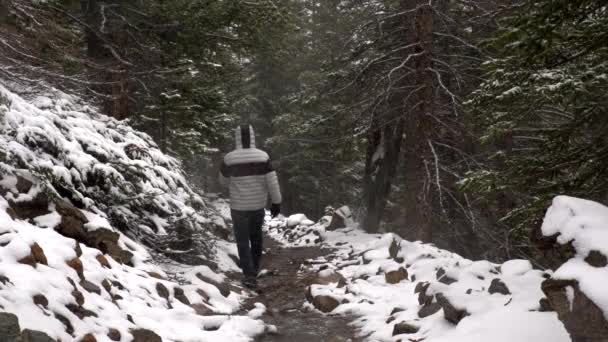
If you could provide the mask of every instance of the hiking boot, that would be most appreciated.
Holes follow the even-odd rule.
[[[247,288],[251,290],[256,290],[257,288],[257,281],[255,277],[247,277],[243,279],[242,284]]]

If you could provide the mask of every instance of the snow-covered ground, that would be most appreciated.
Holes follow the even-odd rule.
[[[245,298],[239,288],[229,284],[223,273],[238,268],[230,256],[237,253],[234,245],[213,235],[214,230],[227,228],[222,215],[209,208],[203,199],[189,188],[176,160],[161,153],[150,137],[132,129],[126,124],[101,115],[78,99],[59,92],[26,98],[0,85],[0,312],[17,315],[21,329],[41,331],[58,341],[91,341],[91,335],[98,341],[131,341],[139,334],[137,341],[155,341],[146,329],[167,341],[247,341],[271,328],[258,319],[264,308],[259,307],[248,315],[235,315]],[[214,248],[186,251],[210,266],[190,266],[153,257],[169,251],[154,242],[156,237],[168,237],[178,229],[192,231],[202,237],[203,243],[193,247],[208,247],[205,242],[214,242]]]
[[[353,323],[368,341],[482,342],[493,341],[543,342],[569,342],[570,338],[555,312],[544,312],[539,302],[544,296],[540,286],[543,280],[552,275],[550,271],[534,270],[528,260],[512,260],[500,265],[485,261],[472,261],[430,245],[403,240],[394,234],[373,235],[366,233],[354,226],[328,232],[330,217],[323,218],[320,223],[311,225],[303,216],[293,216],[287,219],[276,219],[268,222],[267,232],[275,239],[289,246],[317,245],[334,249],[330,255],[311,264],[322,278],[335,280],[327,285],[312,285],[309,298],[328,296],[334,298],[337,305],[329,314],[350,315],[356,318]]]
[[[65,237],[49,227],[44,228],[21,220],[14,220],[7,214],[8,202],[0,197],[0,258],[0,310],[15,314],[20,318],[21,328],[44,331],[52,338],[64,341],[80,340],[85,334],[92,334],[100,341],[110,341],[108,335],[113,328],[120,333],[123,341],[129,341],[131,329],[148,329],[156,333],[166,341],[248,341],[250,337],[263,332],[265,327],[263,322],[247,317],[229,315],[239,309],[240,296],[233,291],[223,296],[218,287],[196,276],[200,275],[220,283],[224,280],[223,276],[212,271],[207,266],[189,267],[181,276],[187,279],[182,285],[169,280],[164,270],[149,263],[151,257],[141,246],[122,235],[121,242],[130,247],[136,261],[134,267],[120,264],[98,250],[79,244],[80,251],[76,249],[77,241]],[[37,246],[44,256],[44,261],[40,260],[32,265],[22,260],[33,252],[31,246]]]

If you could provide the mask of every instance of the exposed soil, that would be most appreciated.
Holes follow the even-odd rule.
[[[261,336],[255,341],[264,342],[344,342],[349,341],[356,342],[362,340],[355,337],[355,330],[349,323],[348,317],[332,315],[324,315],[314,310],[308,310],[304,308],[306,287],[315,279],[315,274],[310,272],[305,267],[300,267],[309,260],[328,254],[330,252],[317,247],[293,248],[284,248],[270,239],[265,239],[265,252],[261,264],[261,268],[270,270],[271,274],[258,279],[259,295],[251,297],[245,307],[250,310],[255,302],[262,302],[267,308],[267,312],[262,318],[265,322],[275,325],[278,329],[278,333]]]

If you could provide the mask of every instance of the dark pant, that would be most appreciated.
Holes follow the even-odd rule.
[[[234,231],[240,262],[240,266],[243,272],[246,277],[256,277],[259,269],[259,264],[262,253],[263,245],[263,241],[262,226],[264,222],[265,212],[263,208],[262,210],[248,211],[231,210]]]

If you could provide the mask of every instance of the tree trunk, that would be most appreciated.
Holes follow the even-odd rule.
[[[167,115],[166,110],[164,107],[161,113],[160,124],[160,148],[163,153],[166,153],[167,149]]]
[[[0,24],[6,24],[8,20],[9,16],[9,12],[8,1],[6,0],[0,0]]]
[[[402,116],[399,110],[394,115],[389,118],[389,122],[378,122],[377,115],[372,119],[375,121],[372,129],[368,135],[368,144],[366,156],[366,162],[364,178],[364,197],[366,201],[366,211],[363,223],[364,228],[369,232],[377,232],[379,228],[395,174],[399,160],[399,156],[402,144],[402,140],[405,123],[403,119],[395,116]],[[393,123],[395,118],[397,118],[396,123]]]
[[[86,24],[85,39],[88,57],[95,65],[105,68],[101,70],[95,68],[89,71],[89,78],[96,84],[90,86],[94,92],[107,98],[102,99],[104,112],[119,120],[127,118],[129,113],[129,98],[128,67],[114,56],[106,45],[111,42],[119,52],[124,51],[128,44],[128,34],[123,23],[110,17],[103,18],[101,7],[107,2],[95,0],[82,0],[81,4]]]
[[[128,118],[129,114],[129,93],[128,70],[127,66],[120,61],[117,61],[112,72],[112,94],[113,108],[112,115],[115,119],[120,120]],[[128,45],[128,34],[124,27],[114,27],[115,32],[112,33],[112,40],[121,51],[125,51]]]
[[[414,210],[408,210],[406,220],[412,226],[416,227],[417,232],[416,238],[424,242],[431,242],[433,235],[431,217],[432,219],[432,203],[431,178],[433,161],[431,149],[433,105],[434,95],[432,65],[433,31],[433,10],[429,2],[418,0],[415,23],[418,45],[416,49],[417,56],[415,68],[416,72],[417,100],[417,106],[415,112],[415,133],[413,170],[412,188],[405,190],[416,195]]]
[[[99,4],[97,0],[83,0],[81,4],[85,15],[85,20],[87,25],[85,38],[87,49],[87,56],[96,62],[107,58],[108,56],[107,50],[104,46],[103,41],[98,34],[98,29],[101,25],[101,16]]]

